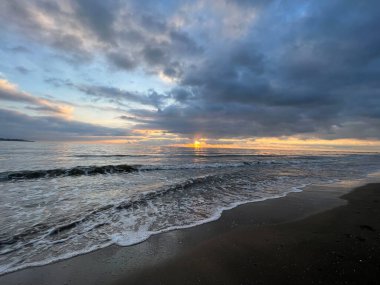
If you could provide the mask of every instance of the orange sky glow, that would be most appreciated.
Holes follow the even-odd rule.
[[[192,139],[188,138],[182,138],[176,135],[153,130],[142,130],[135,132],[136,136],[130,137],[107,139],[98,138],[97,140],[88,141],[88,143],[106,143],[123,144],[140,145],[140,144],[176,147],[199,148],[222,148],[259,149],[299,150],[312,150],[335,151],[339,150],[344,151],[369,151],[380,152],[380,140],[342,139],[335,139],[331,140],[315,138],[310,138],[306,139],[295,137],[267,137],[252,139],[232,139],[228,138],[224,139],[208,139],[204,137],[197,137]]]

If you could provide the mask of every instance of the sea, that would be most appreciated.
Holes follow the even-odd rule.
[[[127,246],[141,242],[156,234],[176,229],[191,227],[218,219],[223,211],[247,203],[282,197],[291,192],[302,191],[305,186],[313,184],[321,185],[340,181],[364,178],[380,170],[380,155],[375,153],[359,153],[323,151],[218,149],[165,147],[136,147],[126,144],[109,144],[58,142],[0,142],[0,274],[28,267],[46,264],[113,245]]]

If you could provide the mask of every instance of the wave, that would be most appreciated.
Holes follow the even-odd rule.
[[[170,156],[183,157],[198,157],[213,158],[236,157],[258,157],[256,158],[264,157],[262,158],[269,157],[282,157],[286,155],[271,155],[251,154],[212,154],[192,153],[190,154],[175,154]]]
[[[110,231],[107,225],[113,226],[118,221],[112,219],[113,215],[123,217],[124,210],[137,215],[153,205],[161,205],[161,195],[164,201],[173,201],[171,194],[177,194],[176,198],[186,198],[182,194],[204,191],[201,197],[207,197],[208,194],[220,189],[218,185],[223,186],[223,197],[229,196],[229,189],[234,187],[225,187],[229,180],[235,181],[247,177],[247,173],[256,173],[256,168],[252,168],[253,172],[243,172],[239,169],[235,169],[236,176],[232,176],[230,171],[221,173],[194,177],[175,184],[165,186],[158,189],[137,194],[132,197],[113,200],[102,207],[97,207],[74,218],[61,220],[57,223],[43,224],[35,224],[32,228],[8,238],[0,235],[0,250],[3,244],[3,255],[15,251],[15,256],[20,248],[29,248],[37,250],[40,244],[61,244],[80,235],[86,236],[93,229],[105,226],[103,233],[110,233],[105,240],[100,239],[97,243],[81,249],[73,248],[60,251],[53,257],[32,262],[26,258],[26,263],[22,260],[18,263],[8,263],[0,269],[0,274],[31,266],[40,265],[63,259],[113,244],[117,244],[122,246],[134,244],[142,241],[154,234],[182,228],[186,228],[205,223],[218,219],[223,211],[246,203],[282,197],[291,192],[299,192],[308,184],[314,181],[296,180],[289,184],[280,179],[274,179],[278,185],[283,187],[282,191],[273,192],[269,191],[266,195],[257,195],[255,191],[249,190],[253,195],[233,196],[233,200],[227,200],[228,203],[219,203],[212,206],[213,211],[203,216],[199,215],[196,220],[186,220],[182,223],[171,222],[154,228],[140,227],[135,228],[133,233],[126,231],[126,227],[121,227],[117,232]],[[269,178],[265,175],[258,180],[254,178],[253,183],[265,181],[264,185],[259,183],[257,187],[265,186]],[[154,208],[160,211],[154,213],[169,212],[177,207],[176,203],[173,207],[167,209],[165,205],[161,208]],[[206,206],[210,200],[204,201],[196,199]],[[124,219],[130,220],[133,225],[134,220],[125,215]],[[146,218],[155,217],[148,212]],[[189,196],[193,201],[195,196]],[[199,183],[203,188],[198,188]],[[196,185],[195,189],[189,188]],[[154,203],[156,198],[159,203]],[[198,212],[202,213],[202,207]],[[325,182],[330,184],[331,180]],[[207,187],[214,185],[218,187]],[[224,164],[230,166],[232,164]],[[250,183],[246,185],[254,185]]]
[[[213,179],[221,177],[221,175],[216,174],[214,175],[208,175],[189,179],[181,183],[178,183],[165,188],[159,190],[146,192],[141,194],[135,198],[130,200],[124,201],[115,207],[117,209],[121,209],[134,208],[132,207],[146,204],[150,200],[168,193],[173,192],[180,190],[184,190],[190,187],[198,184],[202,184],[208,182]]]
[[[140,171],[178,170],[195,169],[220,168],[231,168],[249,166],[260,163],[261,162],[254,162],[242,161],[244,162],[232,163],[204,163],[202,164],[196,163],[173,165],[130,165],[124,164],[116,165],[94,166],[77,166],[70,168],[62,168],[43,170],[29,170],[5,172],[0,173],[0,181],[24,180],[46,178],[52,178],[70,176],[81,176],[85,175],[88,176],[100,174],[107,174],[126,173]]]
[[[185,190],[190,187],[200,184],[206,183],[216,178],[220,177],[220,175],[208,175],[200,177],[189,179],[181,183],[175,184],[168,187],[156,190],[143,193],[137,196],[127,200],[121,202],[117,204],[112,204],[106,205],[89,213],[81,219],[57,226],[49,231],[47,235],[51,237],[72,229],[78,225],[90,219],[95,215],[108,210],[112,208],[112,211],[118,211],[122,210],[131,209],[145,205],[147,205],[150,201],[169,193],[178,191]],[[99,227],[104,225],[104,223],[96,224],[95,227]]]
[[[175,225],[169,225],[163,228],[152,230],[143,229],[137,232],[134,237],[128,236],[124,234],[112,234],[109,240],[89,247],[72,251],[43,260],[31,262],[24,264],[13,266],[8,266],[0,267],[0,275],[25,268],[44,265],[86,253],[115,244],[121,246],[130,246],[141,242],[156,234],[163,233],[174,230],[190,228],[199,225],[211,222],[219,219],[224,211],[229,210],[244,204],[283,197],[292,192],[301,192],[306,184],[297,187],[293,187],[282,193],[276,194],[266,197],[253,197],[247,200],[239,201],[230,204],[217,207],[213,213],[200,219],[187,224]],[[29,246],[35,243],[41,242],[53,244],[60,243],[72,238],[71,233],[64,233],[80,225],[83,222],[90,220],[93,215],[104,210],[123,210],[130,207],[139,206],[151,199],[162,195],[168,192],[186,188],[199,183],[208,182],[213,179],[221,178],[220,175],[210,175],[187,180],[182,183],[176,184],[160,191],[142,193],[135,201],[123,202],[118,205],[107,205],[96,210],[83,217],[82,219],[57,226],[55,228],[46,230],[46,227],[39,238],[30,240],[16,248],[5,253],[19,249],[20,247]],[[94,223],[87,231],[104,226],[112,222],[101,222],[99,223]],[[23,234],[22,242],[29,239]],[[18,242],[21,238],[17,238],[13,241]],[[54,236],[65,234],[65,237],[60,236],[56,237]]]
[[[181,191],[193,186],[209,182],[213,179],[220,178],[220,175],[207,175],[202,177],[192,178],[187,180],[161,189],[145,192],[116,204],[108,204],[100,207],[86,214],[82,217],[80,219],[68,221],[54,226],[42,223],[34,225],[30,228],[18,233],[17,233],[10,237],[0,236],[0,249],[5,246],[14,244],[20,241],[26,242],[26,244],[30,244],[34,241],[38,241],[49,237],[54,239],[54,236],[60,235],[91,219],[96,215],[100,214],[105,211],[111,210],[112,211],[119,211],[139,207],[147,204],[154,199],[162,196],[171,192]],[[104,223],[94,225],[95,228],[105,225]],[[35,236],[39,236],[39,238],[35,240]]]
[[[50,178],[69,176],[95,175],[100,174],[110,174],[115,173],[132,172],[138,170],[132,166],[124,164],[119,165],[92,166],[78,166],[70,168],[63,168],[44,170],[32,170],[20,171],[6,172],[0,173],[0,181],[19,180],[29,179]]]
[[[261,162],[257,162],[243,161],[242,162],[228,163],[190,163],[186,164],[170,165],[141,165],[137,166],[139,170],[145,171],[160,170],[176,170],[197,169],[218,168],[231,168],[249,166],[260,163]]]
[[[77,155],[74,155],[70,157],[87,158],[93,158],[91,157],[97,158],[95,157],[104,158],[121,157],[147,157],[151,155],[146,155],[140,154],[142,155],[137,154],[133,155],[127,154],[101,154],[97,155],[87,154],[81,154]]]

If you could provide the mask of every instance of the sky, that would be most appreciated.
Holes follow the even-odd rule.
[[[191,145],[195,139],[206,146],[225,147],[319,147],[337,149],[356,148],[366,150],[380,150],[380,19],[380,1],[334,0],[196,0],[188,1],[58,0],[2,0],[0,6],[0,137],[40,140],[96,141],[159,145]]]

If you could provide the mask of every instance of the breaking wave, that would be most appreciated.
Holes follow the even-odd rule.
[[[93,166],[77,166],[70,168],[62,168],[43,170],[29,170],[5,172],[0,173],[0,181],[24,180],[46,178],[52,178],[70,176],[81,176],[85,175],[88,176],[102,174],[109,174],[126,173],[138,171],[148,171],[171,170],[201,169],[216,168],[229,168],[249,166],[261,163],[259,162],[254,162],[242,161],[244,162],[230,163],[210,163],[198,164],[194,163],[177,165],[129,165],[125,164],[115,165]]]
[[[130,172],[137,171],[137,169],[129,165],[122,164],[120,165],[90,166],[78,166],[70,168],[63,168],[44,170],[32,170],[20,171],[4,172],[0,173],[0,181],[15,180],[35,179],[42,178],[51,178],[67,176],[95,175],[100,174],[108,174],[117,173]]]
[[[95,154],[97,155],[91,154],[77,154],[79,155],[74,155],[71,157],[86,158],[104,158],[121,157],[147,157],[150,155],[137,155],[139,154],[134,155],[118,154]]]

